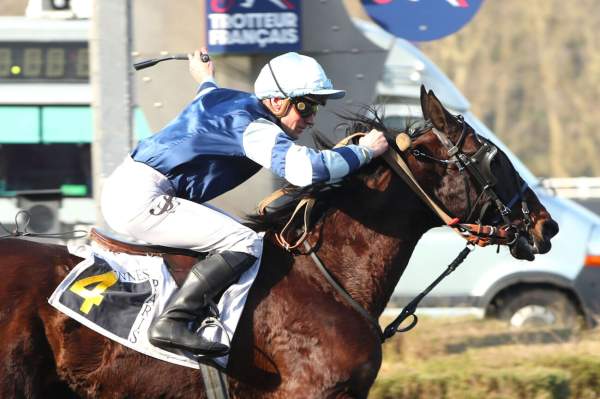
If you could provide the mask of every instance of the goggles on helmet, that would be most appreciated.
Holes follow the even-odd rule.
[[[298,113],[302,118],[308,118],[317,113],[318,111],[319,104],[315,102],[309,100],[303,97],[297,97],[295,98],[290,98],[290,100],[294,106]]]

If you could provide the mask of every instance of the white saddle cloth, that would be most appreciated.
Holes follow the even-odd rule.
[[[198,369],[199,365],[196,359],[162,350],[150,344],[147,337],[147,331],[153,319],[161,313],[172,293],[178,288],[161,257],[156,256],[134,255],[112,252],[92,243],[92,246],[69,247],[69,252],[85,259],[72,270],[49,298],[49,303],[60,311],[95,331],[119,343],[144,354],[175,364]],[[207,339],[217,341],[229,345],[235,331],[249,291],[257,275],[261,259],[241,276],[237,283],[229,287],[220,298],[218,305],[220,319],[225,331],[215,327],[210,327],[203,330],[202,335]],[[212,359],[224,368],[227,364],[228,356]]]

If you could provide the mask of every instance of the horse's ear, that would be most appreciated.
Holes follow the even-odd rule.
[[[440,131],[446,131],[448,122],[447,118],[448,114],[447,112],[432,90],[430,90],[427,94],[425,102],[423,99],[423,92],[421,95],[421,99],[423,114],[426,118],[430,120],[433,125]]]
[[[423,117],[426,121],[429,117],[428,114],[428,109],[426,105],[427,99],[427,92],[425,86],[422,84],[420,87],[420,97],[421,107],[423,115]]]

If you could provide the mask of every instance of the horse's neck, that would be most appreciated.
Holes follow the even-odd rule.
[[[431,217],[425,212],[412,209],[400,210],[394,209],[376,214],[363,215],[353,214],[340,209],[334,211],[322,220],[318,230],[320,243],[318,247],[318,256],[351,296],[373,315],[379,316],[385,307],[408,262],[418,240],[427,229],[431,227]],[[358,220],[368,220],[368,222],[362,222]]]

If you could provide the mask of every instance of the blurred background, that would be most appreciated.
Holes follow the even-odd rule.
[[[425,397],[566,398],[599,397],[600,362],[589,354],[600,351],[596,322],[600,311],[600,173],[598,119],[593,103],[600,95],[600,2],[593,0],[564,1],[558,0],[505,1],[479,0],[104,0],[2,0],[0,7],[0,210],[1,236],[19,229],[44,235],[105,225],[95,202],[104,180],[136,143],[166,125],[195,96],[196,84],[188,74],[187,62],[170,60],[136,72],[133,63],[184,54],[206,45],[216,66],[216,78],[219,85],[252,92],[254,79],[267,60],[285,51],[297,51],[317,58],[335,84],[349,92],[343,100],[330,102],[317,118],[317,128],[335,140],[343,135],[334,112],[374,103],[386,114],[386,123],[396,128],[421,117],[418,94],[421,83],[434,90],[445,105],[508,153],[521,175],[536,192],[561,227],[552,251],[530,263],[514,260],[505,249],[480,249],[426,298],[424,315],[468,315],[466,319],[426,319],[418,331],[386,343],[384,365],[372,395],[379,398]],[[388,319],[432,281],[465,244],[441,227],[424,235],[385,315]],[[253,212],[258,202],[281,183],[264,170],[243,185],[211,202],[238,216]],[[17,213],[23,209],[31,215],[29,224]],[[309,134],[300,143],[312,146]]]
[[[507,1],[500,2],[484,1],[476,17],[458,33],[438,40],[422,44],[421,48],[450,78],[473,104],[473,110],[527,165],[537,176],[552,177],[599,176],[600,164],[596,151],[600,144],[600,136],[594,130],[596,116],[591,105],[600,93],[600,43],[597,27],[600,23],[600,3],[592,0],[584,0],[571,3],[551,0],[535,0],[529,2]]]

